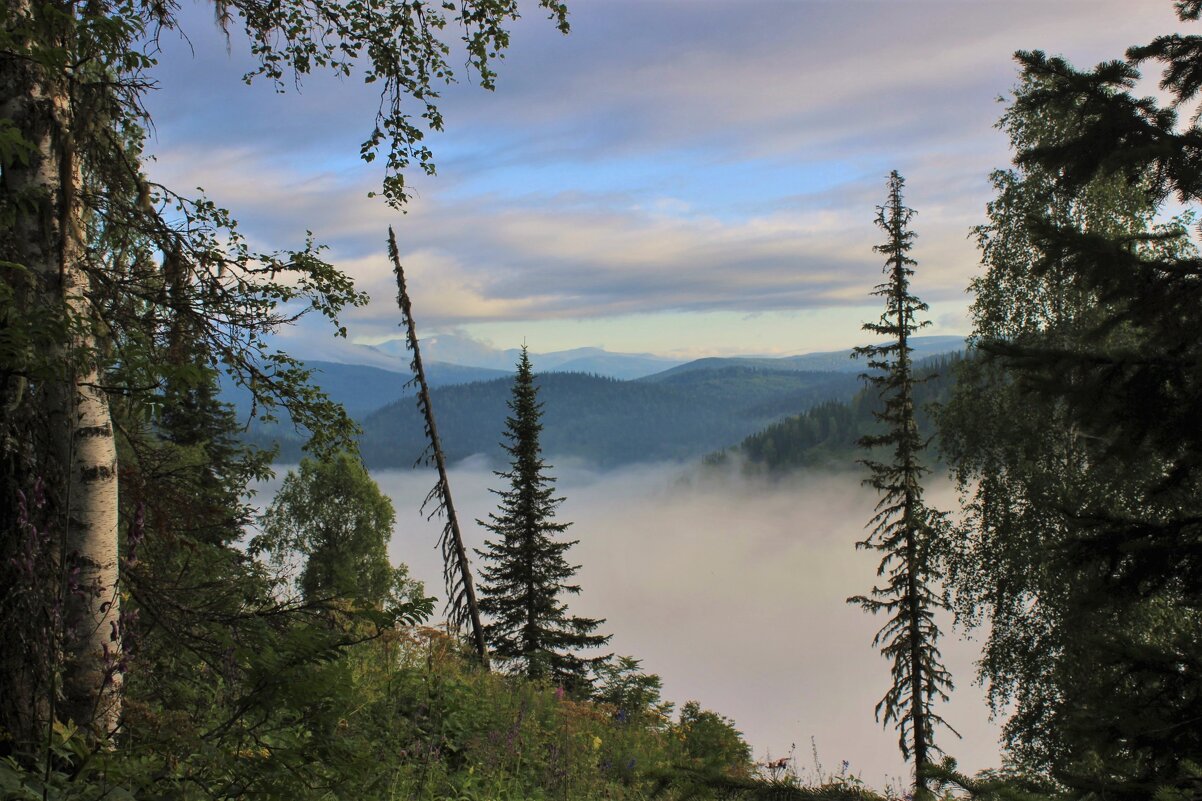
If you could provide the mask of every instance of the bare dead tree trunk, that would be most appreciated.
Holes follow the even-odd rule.
[[[406,328],[407,344],[413,355],[411,365],[417,386],[417,404],[424,416],[426,433],[429,443],[424,459],[432,457],[438,471],[438,481],[423,502],[423,510],[432,502],[435,507],[431,515],[445,513],[446,522],[439,542],[444,560],[444,577],[448,595],[446,611],[450,623],[457,628],[470,621],[473,641],[478,657],[485,670],[489,670],[489,658],[467,553],[463,541],[451,494],[444,455],[439,438],[421,357],[414,319],[394,233],[390,226],[389,231],[389,254],[393,264],[398,286],[398,302]]]

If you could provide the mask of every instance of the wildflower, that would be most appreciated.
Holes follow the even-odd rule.
[[[594,736],[592,742],[593,750],[599,750],[602,744],[602,739],[598,736]]]

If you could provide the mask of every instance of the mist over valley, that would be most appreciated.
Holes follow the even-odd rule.
[[[573,523],[564,536],[579,541],[569,553],[583,591],[570,602],[574,613],[606,618],[603,630],[614,635],[606,650],[643,659],[642,668],[663,677],[665,697],[680,704],[693,698],[733,720],[752,745],[756,759],[787,757],[793,743],[801,773],[812,772],[811,737],[826,771],[837,772],[843,759],[872,787],[904,786],[909,770],[898,753],[896,733],[874,721],[872,710],[888,684],[887,664],[870,642],[882,621],[846,603],[846,597],[866,591],[876,579],[876,555],[856,549],[877,498],[853,466],[840,473],[804,471],[783,480],[751,477],[731,464],[719,470],[672,464],[645,464],[600,471],[548,456],[563,503],[556,519]],[[441,524],[417,512],[435,477],[432,471],[375,470],[371,472],[398,512],[389,556],[407,566],[443,604],[442,561],[436,546]],[[973,683],[978,643],[964,642],[946,620],[943,652],[958,685],[943,713],[964,738],[944,737],[945,748],[969,771],[999,766],[998,729],[991,723],[981,688]],[[479,548],[486,534],[474,521],[496,510],[496,496],[488,490],[504,486],[481,458],[465,460],[451,471],[452,490],[469,545]],[[937,508],[954,509],[954,494],[948,482],[932,480],[928,498]]]

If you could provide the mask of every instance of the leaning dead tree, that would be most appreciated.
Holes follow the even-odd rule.
[[[443,513],[445,522],[439,542],[443,558],[447,598],[446,612],[450,625],[457,630],[470,620],[472,638],[480,661],[485,669],[489,669],[489,658],[467,554],[452,499],[444,455],[439,438],[420,352],[415,323],[394,233],[389,227],[389,254],[393,264],[398,286],[398,303],[406,330],[407,346],[413,355],[411,365],[417,390],[417,405],[424,417],[427,446],[417,463],[435,462],[438,472],[437,482],[427,495],[421,507],[423,512],[432,506],[428,519]]]

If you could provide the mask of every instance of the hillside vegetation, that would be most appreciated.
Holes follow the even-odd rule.
[[[637,661],[625,660],[603,671],[594,696],[570,696],[553,685],[481,671],[455,640],[438,630],[424,627],[378,628],[360,623],[357,627],[314,631],[299,625],[254,633],[259,653],[238,652],[246,682],[225,683],[233,675],[182,654],[197,678],[172,677],[167,684],[138,676],[128,693],[127,744],[120,752],[89,752],[73,725],[57,725],[53,732],[54,769],[27,770],[18,762],[0,757],[0,798],[58,799],[247,797],[273,799],[332,798],[484,801],[644,799],[657,788],[679,783],[677,776],[723,782],[745,781],[755,774],[749,748],[728,719],[691,701],[676,713],[658,698],[658,678],[637,671]],[[253,705],[239,710],[240,697]]]
[[[863,388],[852,399],[824,401],[800,414],[791,416],[747,437],[738,446],[706,456],[706,464],[714,465],[723,464],[733,458],[740,458],[752,469],[779,475],[797,468],[853,469],[863,450],[856,445],[862,437],[879,433],[881,425],[875,416],[882,406],[877,392]],[[964,356],[959,354],[927,358],[917,364],[915,389],[916,419],[920,430],[929,441],[935,431],[935,409],[948,399],[955,384],[956,371]]]
[[[775,358],[703,358],[631,381],[563,369],[537,374],[546,405],[544,442],[550,456],[575,459],[600,467],[664,460],[686,460],[734,445],[749,435],[777,421],[827,403],[851,401],[860,386],[856,377],[862,366],[849,358],[850,350]],[[314,370],[313,382],[363,427],[360,448],[370,468],[408,468],[418,459],[425,446],[424,424],[413,403],[409,376],[372,367],[310,361],[304,365]],[[500,456],[498,439],[505,423],[509,372],[433,361],[425,367],[446,455],[452,461],[476,454]],[[225,387],[221,398],[234,404],[237,415],[246,426],[243,441],[262,447],[277,447],[280,462],[298,462],[309,433],[286,419],[264,422],[254,418],[249,390]],[[960,337],[916,337],[916,354],[945,353],[962,345]]]
[[[399,372],[371,366],[323,361],[305,361],[301,366],[312,371],[311,383],[332,401],[342,406],[353,419],[361,419],[382,406],[398,398],[415,394],[411,385],[412,375],[410,371]],[[274,425],[254,420],[253,395],[248,388],[231,385],[227,379],[221,383],[220,399],[233,405],[236,414],[243,423],[251,423],[250,429],[262,440],[264,431],[286,439],[293,438],[289,432],[292,427],[286,413],[282,413],[280,424]],[[433,387],[496,379],[509,375],[504,371],[437,362],[426,364],[427,379]]]
[[[578,458],[601,467],[637,462],[690,459],[735,442],[778,417],[833,398],[850,397],[856,390],[856,379],[848,374],[774,371],[739,367],[693,371],[656,382],[617,380],[582,374],[544,374],[537,378],[544,414],[543,448],[551,458]],[[506,421],[509,379],[443,387],[431,393],[446,456],[454,461],[478,453],[500,455],[499,440]],[[426,447],[421,419],[411,400],[402,399],[364,418],[360,448],[366,463],[373,467],[410,467]]]

